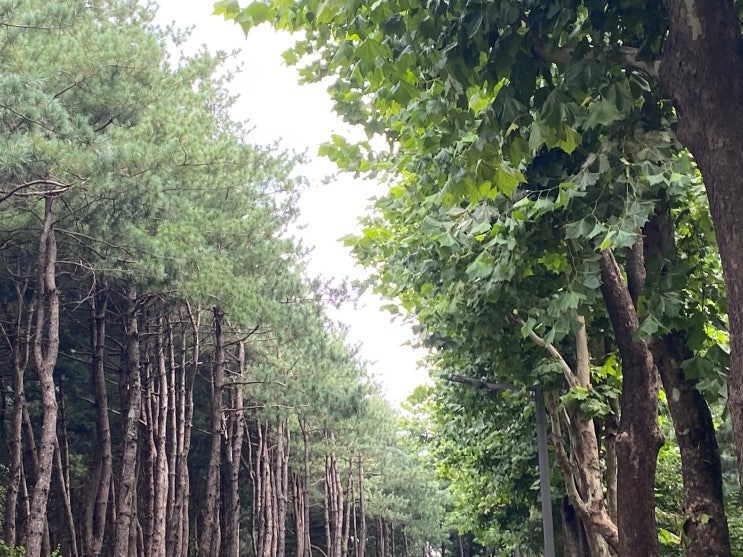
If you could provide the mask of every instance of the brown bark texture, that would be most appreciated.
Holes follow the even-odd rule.
[[[663,440],[657,423],[659,383],[657,371],[649,348],[646,342],[636,336],[639,322],[627,285],[623,281],[622,274],[611,250],[606,250],[602,253],[600,262],[602,295],[605,302],[621,357],[623,378],[619,432],[616,438],[618,496],[617,501],[617,523],[619,534],[618,554],[624,556],[642,555],[648,557],[654,557],[659,555],[654,499],[654,485],[657,455]]]
[[[130,285],[127,290],[124,313],[125,350],[121,368],[120,389],[122,404],[122,412],[124,417],[122,431],[123,443],[119,477],[114,532],[113,557],[129,557],[132,533],[136,525],[136,501],[138,433],[141,409],[140,346],[138,317],[139,309],[139,301],[136,288]]]
[[[54,225],[54,203],[56,198],[51,195],[45,198],[45,215],[39,240],[38,271],[37,287],[39,291],[36,308],[36,328],[33,347],[34,359],[41,388],[41,396],[43,408],[43,417],[38,449],[38,465],[26,533],[26,556],[31,557],[40,557],[43,549],[46,526],[46,514],[51,482],[54,455],[57,444],[56,426],[58,409],[53,372],[57,360],[59,345],[59,295],[56,284],[56,265],[57,249]]]
[[[665,0],[669,21],[669,31],[659,69],[660,83],[671,96],[678,115],[678,137],[691,151],[704,179],[714,224],[728,297],[731,352],[728,405],[734,430],[739,472],[743,472],[743,343],[743,215],[740,210],[740,201],[743,197],[743,175],[740,171],[740,146],[743,142],[743,112],[739,109],[743,96],[743,43],[737,9],[733,1],[706,2],[699,0]]]

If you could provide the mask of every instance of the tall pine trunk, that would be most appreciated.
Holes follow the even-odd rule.
[[[34,359],[40,384],[43,415],[38,451],[38,469],[32,497],[26,536],[26,556],[31,557],[41,557],[46,527],[46,514],[52,473],[54,454],[57,443],[56,427],[58,410],[53,373],[57,358],[59,346],[59,295],[56,284],[56,267],[57,249],[54,225],[54,207],[56,196],[51,194],[45,197],[45,215],[39,241],[37,290],[39,290],[36,309],[36,327],[33,347]]]
[[[122,431],[123,444],[122,449],[114,528],[113,553],[114,557],[129,557],[136,546],[130,547],[131,542],[136,543],[137,514],[136,505],[138,458],[138,434],[141,410],[140,346],[138,316],[140,301],[134,284],[127,287],[124,311],[124,324],[125,346],[121,367],[120,390],[121,410],[123,418]]]

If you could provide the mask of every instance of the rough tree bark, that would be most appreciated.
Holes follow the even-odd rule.
[[[727,520],[724,507],[722,469],[719,448],[717,444],[714,424],[708,405],[696,386],[698,381],[687,379],[681,366],[682,362],[693,357],[682,332],[672,331],[652,341],[650,347],[661,378],[681,455],[683,486],[683,502],[685,545],[685,556],[690,557],[705,557],[711,555],[726,557],[732,554]],[[673,261],[677,258],[674,229],[666,204],[662,203],[656,207],[656,211],[644,228],[644,255],[640,263],[645,267],[645,255],[648,260]],[[636,279],[644,292],[645,272]],[[628,268],[628,277],[632,274]]]
[[[46,514],[52,471],[54,454],[57,442],[56,428],[58,411],[53,373],[57,359],[59,344],[59,295],[56,284],[56,267],[57,249],[54,225],[54,207],[56,195],[50,194],[45,197],[45,214],[39,241],[37,290],[39,289],[36,308],[36,327],[33,348],[34,359],[40,383],[43,409],[43,417],[38,449],[38,469],[31,501],[30,516],[27,524],[26,541],[26,556],[31,557],[41,557],[46,526]]]
[[[739,208],[743,193],[743,175],[740,171],[740,147],[743,143],[743,111],[740,106],[743,95],[743,42],[736,4],[731,0],[705,2],[698,0],[665,0],[670,27],[659,69],[659,81],[672,98],[678,117],[678,137],[691,151],[704,179],[714,223],[728,296],[731,351],[728,403],[738,452],[738,473],[743,477],[743,356],[743,216]]]
[[[136,516],[136,494],[138,435],[141,407],[140,348],[138,317],[140,303],[136,287],[130,284],[127,288],[124,311],[124,324],[125,346],[121,368],[120,393],[123,419],[122,430],[123,441],[116,508],[116,519],[114,523],[114,536],[113,553],[114,557],[130,557],[130,543],[135,526]]]
[[[618,478],[617,523],[619,535],[618,555],[654,557],[659,555],[654,499],[654,485],[657,455],[663,441],[657,422],[659,383],[658,375],[647,343],[636,336],[639,322],[627,285],[623,281],[622,274],[611,250],[605,250],[600,257],[601,290],[612,325],[622,361],[623,382],[621,399],[621,416],[616,443]]]
[[[619,547],[618,529],[608,512],[603,490],[597,433],[593,420],[583,416],[579,408],[567,409],[561,413],[556,402],[549,402],[555,453],[563,478],[570,504],[578,515],[585,529],[586,540],[594,557],[609,557],[610,548],[616,552]],[[572,368],[558,350],[532,331],[528,335],[532,342],[545,350],[559,363],[566,386],[572,389],[591,389],[591,384],[589,351],[584,316],[578,316],[579,327],[575,335],[576,349],[575,364]],[[563,437],[567,438],[568,450],[563,445]]]

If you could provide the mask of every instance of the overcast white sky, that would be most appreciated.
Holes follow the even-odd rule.
[[[363,271],[356,266],[350,254],[337,239],[356,230],[358,218],[369,204],[369,199],[381,191],[380,186],[341,175],[328,184],[321,184],[322,177],[335,171],[332,163],[316,156],[318,146],[329,138],[331,133],[344,131],[344,125],[333,113],[324,87],[320,85],[298,85],[296,72],[284,64],[281,54],[293,42],[289,36],[277,34],[267,27],[252,30],[247,40],[238,26],[212,16],[212,2],[208,0],[159,0],[158,19],[163,25],[174,21],[179,28],[194,28],[188,48],[196,48],[204,43],[211,50],[242,50],[234,62],[243,64],[243,70],[232,83],[233,89],[240,97],[234,108],[234,118],[247,119],[256,127],[251,136],[257,144],[266,144],[279,140],[284,147],[306,153],[312,161],[303,173],[311,179],[312,187],[302,196],[301,209],[304,223],[303,242],[315,246],[310,263],[310,273],[339,278],[363,276]],[[350,342],[363,344],[361,357],[372,362],[371,372],[383,385],[388,398],[394,403],[399,403],[419,384],[426,380],[426,373],[417,367],[417,362],[423,355],[404,344],[412,337],[408,328],[390,320],[390,315],[378,310],[380,302],[371,296],[365,296],[361,304],[349,305],[330,315],[350,326]]]

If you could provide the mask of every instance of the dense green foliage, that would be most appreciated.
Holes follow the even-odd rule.
[[[411,555],[449,535],[440,528],[439,489],[395,432],[397,419],[338,325],[327,317],[321,300],[340,296],[321,280],[306,276],[303,247],[291,236],[302,180],[296,177],[303,159],[278,147],[250,145],[247,124],[231,119],[226,56],[203,51],[170,65],[165,47],[175,48],[185,38],[154,26],[152,9],[129,1],[97,0],[92,2],[19,0],[0,5],[0,98],[0,320],[2,324],[1,500],[2,554],[15,555],[27,541],[28,502],[41,476],[37,459],[41,420],[53,411],[41,406],[41,392],[32,353],[36,338],[58,336],[60,349],[53,373],[58,413],[52,477],[42,550],[67,555],[194,555],[214,543],[219,554],[253,555],[270,524],[276,549],[296,555],[297,515],[290,507],[302,498],[288,488],[292,481],[308,490],[308,531],[313,545],[330,553],[323,531],[329,457],[340,462],[345,545],[351,534],[351,522],[369,519],[369,551],[383,535]],[[38,309],[46,304],[37,275],[39,239],[50,205],[54,210],[51,234],[57,242],[54,269],[61,309],[57,325]],[[352,487],[358,475],[370,477],[365,489],[367,517],[358,509],[361,494]],[[131,519],[132,537],[118,535],[122,518]],[[282,495],[266,498],[269,483]],[[208,486],[216,464],[215,491]]]
[[[306,0],[241,3],[226,0],[215,3],[215,12],[240,24],[246,32],[264,22],[299,34],[296,46],[284,55],[308,82],[333,78],[328,90],[340,115],[365,129],[368,139],[354,144],[334,135],[320,151],[344,169],[388,181],[389,193],[378,201],[361,235],[345,239],[374,274],[369,284],[390,300],[389,309],[413,320],[423,343],[432,349],[431,367],[435,377],[459,375],[481,380],[511,383],[524,390],[539,381],[548,391],[556,454],[564,442],[555,424],[580,416],[595,423],[606,491],[609,498],[610,452],[618,422],[623,368],[602,287],[601,258],[610,252],[630,281],[637,276],[637,249],[643,255],[641,284],[628,284],[639,326],[635,337],[649,344],[679,333],[688,352],[682,364],[685,378],[712,403],[725,397],[728,363],[727,308],[712,223],[695,163],[676,138],[676,113],[657,81],[657,61],[669,23],[661,2],[638,8],[607,2],[535,2]],[[456,498],[455,522],[462,531],[471,531],[492,550],[539,551],[540,541],[535,523],[534,442],[528,423],[531,411],[526,395],[488,396],[439,380],[427,408],[435,418],[433,453]],[[671,434],[659,460],[659,538],[671,555],[684,543],[681,493],[670,489],[681,471],[678,450]],[[573,385],[564,369],[578,367],[575,339],[585,319],[590,357],[590,383]],[[554,479],[560,495],[567,490],[555,467]]]

